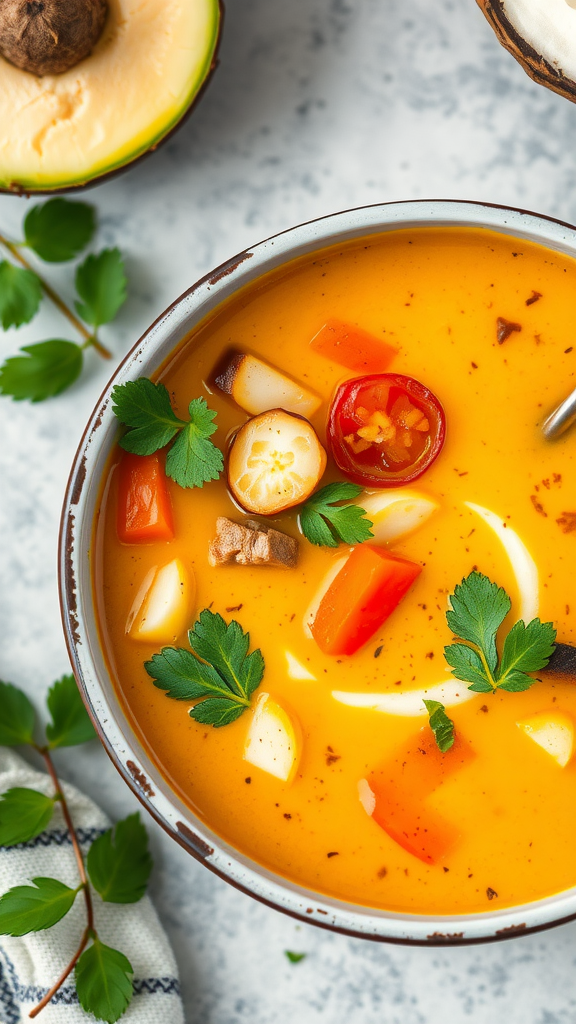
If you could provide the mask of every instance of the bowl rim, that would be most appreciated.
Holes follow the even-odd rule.
[[[412,914],[381,910],[319,894],[278,875],[237,850],[205,825],[171,788],[136,737],[117,697],[99,645],[92,595],[90,555],[94,514],[100,491],[101,473],[119,429],[110,404],[113,385],[157,370],[204,317],[243,286],[295,258],[352,239],[407,228],[456,226],[484,228],[534,242],[576,258],[576,227],[555,218],[497,204],[454,200],[410,200],[358,207],[305,222],[270,237],[232,257],[186,290],[154,321],[123,359],[101,394],[84,431],[73,462],[65,494],[60,527],[58,563],[60,605],[67,649],[80,692],[103,746],[125,782],[160,826],[196,859],[225,881],[266,905],[302,921],[349,936],[407,945],[461,945],[494,941],[535,932],[576,920],[576,886],[552,896],[501,910],[462,914]]]

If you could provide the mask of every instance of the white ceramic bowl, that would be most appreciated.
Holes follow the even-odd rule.
[[[211,310],[246,284],[293,258],[354,238],[401,228],[450,225],[484,227],[538,243],[576,257],[576,228],[558,221],[527,212],[485,204],[445,201],[418,201],[362,207],[309,222],[273,237],[236,256],[189,289],[164,312],[132,349],[109,383],[88,424],[73,465],[63,508],[60,555],[60,593],[65,634],[75,675],[102,742],[120,774],[165,831],[216,874],[270,906],[311,923],[356,936],[401,943],[430,944],[454,944],[495,940],[538,930],[576,918],[576,888],[515,908],[463,915],[417,915],[377,910],[320,895],[267,870],[225,842],[191,812],[170,788],[139,743],[122,712],[101,651],[93,602],[89,555],[94,517],[104,465],[119,433],[110,398],[113,385],[153,374],[177,345]]]

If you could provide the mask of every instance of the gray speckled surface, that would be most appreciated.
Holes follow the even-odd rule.
[[[520,206],[576,221],[576,107],[533,84],[499,46],[472,0],[364,0],[361,5],[335,0],[228,0],[220,67],[195,115],[168,145],[127,175],[91,191],[101,222],[99,243],[118,243],[128,256],[131,296],[115,327],[102,333],[119,358],[162,308],[198,277],[246,245],[300,221],[362,203],[422,197],[469,198]],[[189,1024],[342,1024],[436,1024],[441,1021],[519,1024],[572,1024],[576,1019],[576,924],[499,945],[462,949],[412,949],[378,946],[301,926],[239,894],[209,874],[150,824],[156,864],[152,891],[179,959]],[[37,407],[0,401],[0,673],[40,699],[46,685],[68,668],[57,604],[56,555],[59,511],[67,474],[82,428],[112,368],[92,356],[83,378],[65,397]],[[68,777],[97,799],[110,815],[126,814],[136,803],[98,746],[59,754]],[[41,321],[1,339],[3,356],[23,343],[63,332],[62,322],[45,308]],[[0,197],[0,223],[15,233],[26,206],[25,199]],[[307,951],[308,959],[293,967],[282,956],[285,948]],[[66,271],[55,270],[54,279],[66,281]]]

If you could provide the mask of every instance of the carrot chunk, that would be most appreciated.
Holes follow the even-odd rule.
[[[367,373],[381,372],[389,365],[396,353],[396,349],[365,331],[336,319],[329,319],[309,343],[314,351],[335,362],[352,370]]]
[[[323,653],[333,655],[352,654],[367,642],[394,610],[410,588],[421,571],[421,566],[397,555],[392,554],[385,549],[366,544],[355,547],[323,598],[310,630]]]
[[[155,541],[170,541],[174,536],[172,512],[164,467],[158,454],[143,456],[125,453],[120,464],[119,472],[117,516],[117,532],[120,541],[126,543],[147,543]]]
[[[430,730],[422,729],[408,746],[370,775],[367,782],[376,800],[372,817],[387,834],[404,849],[427,864],[437,863],[456,843],[460,835],[458,827],[447,821],[434,809],[426,806],[426,801],[447,778],[474,759],[475,755],[471,747],[457,734],[452,748],[444,754],[440,751]]]

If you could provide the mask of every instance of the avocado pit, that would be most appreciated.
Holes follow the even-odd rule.
[[[0,52],[4,58],[17,67],[38,76],[60,74],[68,70],[88,56],[101,35],[107,15],[107,0],[4,0],[0,5]]]

